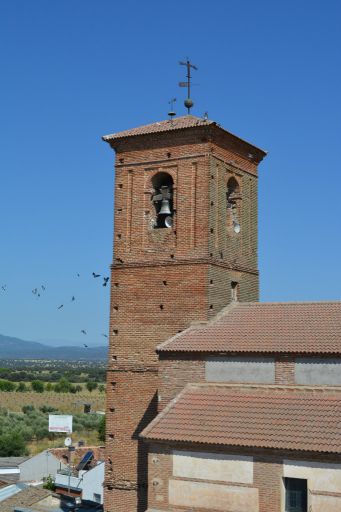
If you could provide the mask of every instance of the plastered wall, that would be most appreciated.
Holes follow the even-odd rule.
[[[297,358],[295,362],[295,378],[296,384],[309,385],[329,385],[333,386],[337,385],[341,385],[341,359],[337,358],[319,358],[305,357],[303,358]]]
[[[248,357],[240,356],[223,357],[209,357],[205,364],[205,373],[206,381],[213,382],[234,382],[257,383],[264,383],[275,384],[275,362],[274,358],[260,357]]]
[[[304,461],[283,460],[283,476],[285,477],[306,479],[308,488],[308,508],[309,512],[341,512],[341,464]]]
[[[184,507],[191,507],[212,510],[212,505],[214,506],[214,510],[240,512],[258,512],[258,490],[254,488],[249,488],[227,485],[217,484],[202,482],[194,482],[170,480],[169,485],[169,504]]]
[[[196,507],[219,510],[232,510],[236,512],[258,512],[258,490],[250,487],[253,483],[253,458],[249,456],[235,455],[220,453],[172,450],[172,471],[173,477],[169,481],[169,504],[184,507],[188,506]]]
[[[234,482],[252,484],[253,482],[253,458],[248,456],[231,455],[220,453],[197,452],[173,450],[173,476],[180,477],[218,481]]]

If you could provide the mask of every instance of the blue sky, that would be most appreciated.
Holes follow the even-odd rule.
[[[113,183],[113,152],[101,140],[101,135],[166,118],[169,98],[177,96],[177,114],[184,114],[184,92],[176,84],[185,77],[177,61],[189,56],[199,68],[195,75],[193,114],[201,116],[204,112],[232,132],[267,150],[269,154],[260,168],[259,197],[259,265],[261,273],[261,301],[341,299],[340,234],[341,203],[340,157],[339,153],[341,120],[340,91],[341,4],[335,0],[325,2],[310,0],[278,2],[261,0],[161,1],[65,0],[50,3],[45,0],[1,0],[0,5],[0,127],[0,237],[0,285],[7,284],[6,292],[0,291],[0,333],[35,340],[53,340],[79,343],[86,340],[80,331],[86,329],[88,343],[101,344],[108,327],[109,289],[91,277],[92,270],[107,276],[112,256]],[[30,290],[45,285],[46,290],[38,300]]]

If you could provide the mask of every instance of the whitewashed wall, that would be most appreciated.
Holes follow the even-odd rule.
[[[101,496],[100,502],[103,504],[103,491],[104,473],[105,463],[101,462],[96,466],[88,471],[80,471],[79,476],[83,478],[82,485],[82,499],[87,500],[94,501],[94,494],[97,494]]]

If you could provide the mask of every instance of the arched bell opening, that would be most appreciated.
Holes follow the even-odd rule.
[[[237,234],[241,232],[241,226],[239,218],[240,216],[240,199],[241,201],[240,187],[238,181],[232,176],[227,183],[226,199],[227,217],[227,224],[228,230]]]
[[[156,217],[153,226],[155,229],[166,228],[172,228],[173,224],[173,217],[174,213],[173,206],[173,178],[168,173],[160,172],[153,176],[152,181],[153,190],[152,201],[155,208]]]

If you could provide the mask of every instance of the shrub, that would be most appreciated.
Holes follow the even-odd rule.
[[[10,392],[15,390],[16,386],[14,383],[7,380],[0,379],[0,391]]]
[[[43,393],[44,391],[44,383],[42,381],[38,380],[33,380],[31,383],[32,390],[38,393]]]
[[[91,381],[87,381],[86,386],[87,390],[90,392],[91,392],[96,389],[98,385],[97,382]]]
[[[44,478],[44,481],[43,488],[46,489],[53,491],[55,490],[55,482],[54,478],[50,475],[47,476],[49,477]]]
[[[64,377],[61,377],[58,382],[54,387],[54,391],[58,393],[66,393],[70,392],[70,389],[72,386],[69,380]]]
[[[27,386],[24,382],[20,382],[17,387],[16,391],[19,392],[26,392],[28,390]]]
[[[44,406],[39,407],[39,409],[42,413],[46,414],[47,413],[52,413],[59,412],[57,411],[59,410],[54,407],[46,405],[42,405]]]
[[[35,410],[35,407],[32,405],[26,405],[22,407],[22,412],[25,414],[27,414]]]
[[[0,436],[0,456],[4,457],[19,456],[27,455],[28,452],[25,441],[22,435],[18,432],[12,432],[10,433],[5,433]]]

